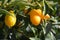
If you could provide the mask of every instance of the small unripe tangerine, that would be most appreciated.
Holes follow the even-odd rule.
[[[15,24],[16,23],[16,17],[14,13],[10,11],[9,14],[6,14],[6,16],[5,16],[5,23],[10,28],[13,27]],[[10,14],[10,15],[9,15]]]

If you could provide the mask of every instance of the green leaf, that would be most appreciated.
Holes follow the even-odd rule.
[[[29,26],[33,32],[35,36],[35,34],[37,29],[33,27]]]
[[[43,14],[45,14],[46,10],[46,6],[45,8],[46,4],[45,6],[45,1],[43,0]]]
[[[31,27],[32,30],[35,35],[35,28],[33,27]]]
[[[52,27],[52,23],[48,23],[46,27],[46,34],[47,34],[51,31]]]
[[[46,37],[45,40],[56,40],[55,37],[51,31]]]
[[[0,14],[4,14],[9,13],[7,10],[3,9],[0,8]]]
[[[53,7],[46,1],[45,1],[49,8],[54,11]]]
[[[40,38],[38,38],[30,37],[30,40],[40,40]]]
[[[3,5],[7,3],[8,0],[5,0],[3,4]]]
[[[2,17],[2,14],[0,14],[0,17]]]

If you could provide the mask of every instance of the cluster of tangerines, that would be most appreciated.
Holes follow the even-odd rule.
[[[50,19],[50,15],[48,14],[44,15],[41,9],[33,9],[29,12],[30,18],[30,20],[32,24],[36,26],[40,24],[42,24],[40,23],[44,20],[49,20]],[[27,12],[26,10],[25,13]]]
[[[30,20],[32,24],[36,26],[40,24],[43,20],[46,20],[50,19],[50,18],[49,14],[43,15],[43,13],[41,9],[32,9],[29,13],[30,17]],[[16,21],[16,15],[13,13],[15,12],[11,10],[11,11],[8,12],[10,13],[6,14],[5,19],[5,24],[10,28],[11,28],[15,25]],[[9,16],[9,14],[10,14],[10,15]]]

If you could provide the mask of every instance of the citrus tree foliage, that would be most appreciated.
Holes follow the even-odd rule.
[[[57,0],[52,0],[54,1],[50,0],[0,0],[0,39],[6,40],[4,39],[10,40],[8,39],[15,40],[59,40],[60,38],[60,6]],[[11,27],[10,25],[13,25],[11,24],[9,25],[8,23],[6,26],[5,19],[5,18],[7,14],[11,16],[14,17],[10,14],[9,14],[11,10],[12,12],[13,10],[13,12],[15,15],[16,19],[13,18],[14,21],[11,22],[14,23],[15,20],[17,22],[14,24],[15,25]],[[10,18],[8,18],[9,16],[6,18],[6,22],[10,23],[10,20],[9,22],[7,21],[8,19],[13,20]]]

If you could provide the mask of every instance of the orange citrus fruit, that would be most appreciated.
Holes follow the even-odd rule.
[[[34,16],[30,16],[30,20],[32,24],[36,26],[40,24],[41,20],[40,16],[36,15],[32,15]]]
[[[43,16],[42,10],[38,9],[37,10],[37,11],[43,21],[44,18],[44,14]]]
[[[29,12],[30,16],[30,20],[32,24],[37,26],[38,25],[40,24],[41,20],[42,18],[43,20],[43,17],[42,10],[38,9],[33,9]]]
[[[40,19],[44,19],[44,16],[41,9],[35,9],[31,10],[29,14],[31,15],[36,14],[34,15],[38,15],[42,18]]]
[[[14,26],[16,22],[16,17],[13,11],[12,10],[8,12],[10,13],[8,14],[6,14],[5,19],[5,24],[10,28]],[[9,16],[9,14],[10,14],[10,15]]]

